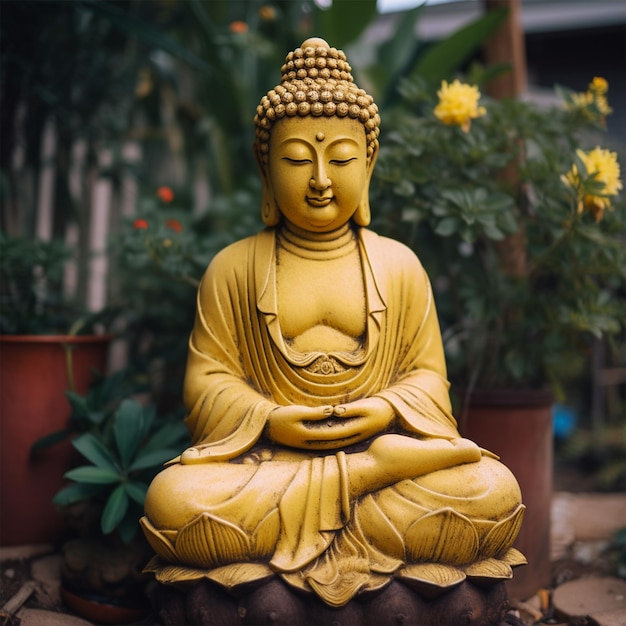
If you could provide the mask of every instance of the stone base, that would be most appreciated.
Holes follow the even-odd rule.
[[[313,595],[303,595],[276,578],[238,598],[234,598],[221,588],[208,581],[203,581],[183,590],[167,585],[157,585],[153,598],[156,613],[164,626],[180,626],[186,624],[205,626],[327,626],[459,626],[463,625],[500,626],[508,608],[508,599],[504,581],[482,588],[467,581],[433,599],[426,599],[396,580],[380,591],[360,596],[341,608],[330,607]]]

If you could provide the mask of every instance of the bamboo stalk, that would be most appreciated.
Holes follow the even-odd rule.
[[[35,590],[37,586],[34,581],[28,581],[22,585],[18,591],[6,602],[2,608],[1,613],[3,618],[10,618],[16,614],[29,598]]]

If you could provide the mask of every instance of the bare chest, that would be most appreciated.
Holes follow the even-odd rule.
[[[355,351],[362,345],[366,326],[366,300],[362,270],[358,250],[337,259],[321,260],[305,259],[289,253],[279,255],[277,267],[277,293],[278,315],[284,339],[298,352],[310,352]]]

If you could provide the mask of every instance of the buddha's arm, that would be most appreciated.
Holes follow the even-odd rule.
[[[437,314],[429,279],[419,261],[411,251],[394,242],[387,245],[385,253],[390,259],[386,279],[388,308],[383,329],[388,342],[393,345],[395,357],[394,374],[385,387],[374,391],[373,395],[385,400],[393,407],[398,424],[402,430],[428,436],[442,437],[451,439],[459,436],[451,410],[444,352]]]
[[[377,438],[365,452],[347,456],[350,496],[357,497],[401,481],[462,464],[479,461],[481,457],[481,449],[470,440],[459,438],[451,440],[440,439],[420,440],[408,436],[393,434],[387,434]]]
[[[213,259],[203,278],[198,292],[196,317],[190,339],[184,387],[184,402],[187,409],[186,423],[191,433],[193,446],[182,457],[183,463],[197,463],[232,459],[247,450],[261,437],[269,414],[277,405],[246,368],[245,362],[260,363],[264,353],[253,343],[259,331],[253,327],[254,321],[255,294],[249,290],[249,259],[254,253],[254,246],[245,240],[236,243],[222,251]],[[258,369],[264,371],[262,362]]]

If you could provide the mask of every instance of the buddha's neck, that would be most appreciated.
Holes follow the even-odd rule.
[[[337,229],[329,232],[318,233],[304,230],[288,222],[283,222],[278,231],[278,245],[288,252],[303,258],[319,260],[331,260],[345,256],[357,250],[357,242],[355,234],[349,222]]]

